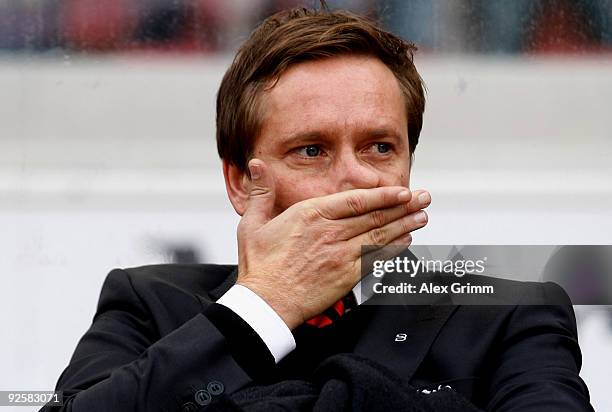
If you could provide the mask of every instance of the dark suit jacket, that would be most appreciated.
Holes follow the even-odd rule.
[[[59,379],[56,390],[63,390],[66,403],[62,410],[82,411],[161,410],[189,410],[223,393],[230,394],[250,385],[308,376],[323,359],[335,353],[350,352],[383,365],[416,388],[428,391],[447,384],[482,409],[495,411],[590,411],[588,390],[578,374],[581,362],[574,315],[571,304],[539,306],[509,305],[472,306],[445,305],[435,306],[359,306],[330,327],[319,329],[302,326],[294,331],[298,347],[277,365],[263,343],[249,326],[230,310],[214,302],[236,282],[236,266],[216,265],[159,265],[112,271],[105,281],[92,325],[79,342],[68,366]],[[546,301],[547,295],[559,295],[560,288],[552,283],[530,283],[499,281],[497,287],[506,290],[528,289]],[[406,334],[404,339],[396,339],[397,334]]]

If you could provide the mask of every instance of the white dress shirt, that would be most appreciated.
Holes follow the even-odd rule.
[[[255,293],[246,287],[241,285],[235,284],[216,302],[225,306],[237,314],[251,326],[263,341],[270,351],[277,363],[289,353],[296,348],[296,342],[290,330],[279,315],[260,297]],[[352,289],[357,305],[362,304],[361,287],[361,281]]]

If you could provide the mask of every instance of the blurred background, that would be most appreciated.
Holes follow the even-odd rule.
[[[236,263],[235,230],[238,218],[227,200],[215,144],[214,105],[219,82],[237,48],[259,21],[274,11],[297,5],[313,6],[315,1],[261,0],[0,0],[0,245],[1,251],[0,321],[4,331],[0,346],[0,390],[51,390],[81,336],[90,325],[103,280],[110,269],[162,262]],[[364,0],[360,1],[327,1],[331,8],[345,8],[377,19],[388,29],[418,44],[415,61],[429,89],[424,125],[412,172],[411,188],[427,188],[432,194],[429,226],[413,235],[417,244],[612,244],[612,0]],[[576,306],[583,357],[582,376],[589,385],[595,410],[612,410],[606,366],[612,364],[612,320],[608,306]]]

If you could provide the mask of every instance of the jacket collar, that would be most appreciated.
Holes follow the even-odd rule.
[[[444,300],[434,305],[386,305],[366,304],[358,309],[366,314],[364,321],[369,325],[362,330],[355,347],[354,352],[387,367],[404,379],[410,380],[425,357],[442,327],[457,307],[449,300]],[[222,283],[210,291],[210,295],[213,299],[217,300],[232,286],[236,283],[238,271],[237,265]]]

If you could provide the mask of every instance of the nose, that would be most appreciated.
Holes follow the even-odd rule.
[[[370,164],[361,160],[355,152],[351,150],[345,150],[336,159],[333,170],[332,179],[335,181],[336,191],[344,191],[352,189],[369,188],[374,188],[381,185],[381,178],[380,173]]]

